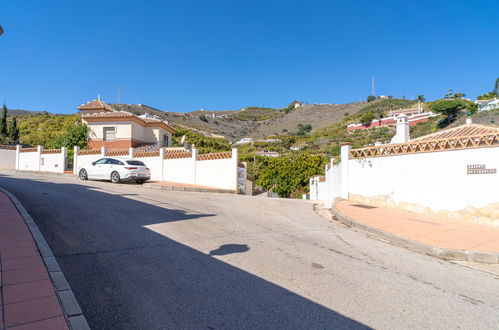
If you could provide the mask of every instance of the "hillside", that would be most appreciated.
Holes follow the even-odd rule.
[[[340,122],[347,116],[355,114],[366,106],[368,102],[359,102],[347,104],[313,104],[301,106],[295,109],[290,106],[278,109],[257,107],[252,107],[231,111],[208,111],[200,110],[187,113],[179,113],[162,111],[148,106],[142,105],[110,104],[114,109],[129,111],[138,115],[148,113],[158,116],[172,124],[187,128],[191,128],[206,135],[216,134],[224,137],[233,142],[245,137],[262,138],[272,135],[278,135],[296,132],[299,124],[312,126],[312,132],[317,130]],[[376,100],[368,104],[375,104],[383,100]]]

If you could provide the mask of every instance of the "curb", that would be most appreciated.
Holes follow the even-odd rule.
[[[235,193],[235,191],[231,190],[218,189],[214,188],[213,189],[209,188],[200,188],[188,187],[184,187],[165,185],[161,185],[149,183],[144,183],[141,187],[146,189],[165,190],[183,191],[196,192],[220,193],[236,194]]]
[[[359,229],[365,232],[369,236],[386,242],[396,246],[403,247],[412,251],[424,254],[446,260],[459,261],[464,261],[491,264],[499,264],[499,253],[452,249],[435,247],[427,244],[415,241],[393,234],[381,230],[357,221],[342,214],[336,209],[335,203],[332,204],[331,211],[332,215],[340,222],[347,226]]]
[[[15,173],[24,174],[22,173],[36,175],[44,177],[73,177],[77,178],[76,174],[63,173],[49,172],[36,171],[22,170],[2,169],[1,168],[0,173],[4,172],[11,173]]]
[[[8,191],[0,187],[0,191],[6,194],[12,201],[24,220],[31,233],[46,267],[66,319],[70,328],[76,330],[86,330],[90,328],[74,295],[63,273],[50,248],[36,224],[22,204],[15,196]]]

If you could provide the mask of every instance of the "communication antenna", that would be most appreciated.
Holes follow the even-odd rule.
[[[371,95],[374,96],[375,96],[375,79],[373,75],[372,80],[372,91]]]
[[[118,84],[117,91],[117,104],[120,104],[120,87]]]

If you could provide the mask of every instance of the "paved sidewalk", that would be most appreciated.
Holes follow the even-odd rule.
[[[68,329],[68,326],[48,272],[30,231],[15,206],[6,194],[0,191],[0,319],[0,329]]]
[[[360,223],[403,238],[440,248],[491,253],[499,253],[499,227],[496,227],[474,223],[470,221],[452,219],[435,215],[420,214],[401,210],[370,206],[350,201],[340,201],[335,204],[336,209],[340,214]]]

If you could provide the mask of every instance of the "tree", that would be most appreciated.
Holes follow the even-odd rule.
[[[66,133],[58,137],[55,142],[54,145],[56,149],[63,147],[73,148],[75,146],[79,146],[80,148],[84,148],[87,146],[88,136],[88,125],[72,125]]]
[[[0,137],[4,139],[8,137],[7,117],[7,108],[5,104],[4,103],[3,108],[2,115],[0,121]]]
[[[489,100],[493,99],[497,96],[495,92],[490,92],[483,94],[477,97],[478,100]]]
[[[11,125],[9,131],[9,137],[10,143],[18,143],[19,141],[19,130],[17,126],[17,121],[16,117],[14,117],[11,122]]]
[[[450,119],[456,115],[458,111],[467,107],[468,103],[462,100],[458,99],[446,99],[442,100],[435,101],[432,105],[431,103],[430,109],[434,112],[445,115],[447,118],[447,123],[450,123]]]
[[[370,102],[375,100],[377,98],[375,96],[371,95],[370,94],[367,98],[367,102]]]
[[[425,102],[426,99],[425,99],[424,95],[420,95],[422,94],[418,95],[417,96],[417,100],[421,102]]]

